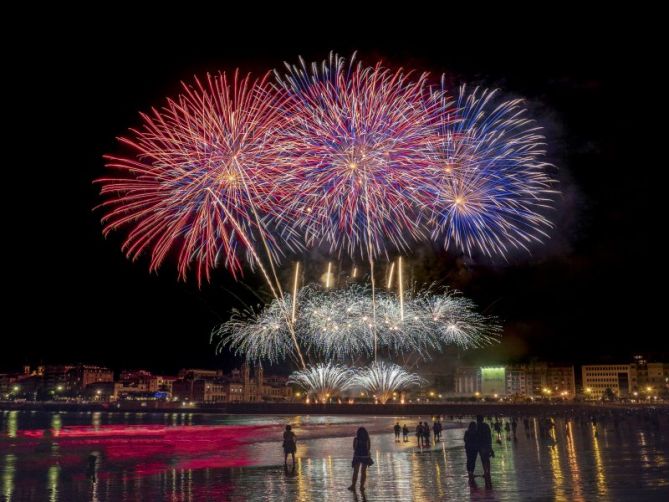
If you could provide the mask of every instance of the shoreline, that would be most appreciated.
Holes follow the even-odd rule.
[[[105,403],[82,403],[50,402],[0,402],[0,411],[81,412],[190,413],[205,414],[250,415],[361,415],[397,416],[408,415],[415,416],[474,415],[481,414],[485,415],[512,414],[518,415],[557,414],[632,410],[639,411],[669,411],[669,404],[662,403],[650,405],[643,404],[591,403],[441,403],[419,404],[315,404],[293,403],[228,403],[202,404],[195,406],[185,406],[169,403],[150,402],[143,405],[137,402]]]

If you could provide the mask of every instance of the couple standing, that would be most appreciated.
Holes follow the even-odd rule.
[[[490,426],[484,422],[482,415],[477,415],[477,421],[470,423],[464,437],[467,460],[467,468],[470,485],[475,487],[474,472],[477,456],[481,456],[481,463],[483,467],[485,484],[486,489],[491,489],[492,487],[490,468],[490,458],[495,456],[492,447],[492,438]]]

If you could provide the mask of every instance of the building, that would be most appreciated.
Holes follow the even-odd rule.
[[[173,398],[178,400],[208,403],[240,402],[283,401],[292,399],[292,389],[286,385],[287,378],[278,376],[271,376],[265,377],[263,367],[257,367],[252,375],[250,366],[244,364],[240,370],[234,369],[228,376],[219,371],[195,370],[183,370],[179,373],[184,377],[172,381],[171,388]]]
[[[191,380],[200,379],[212,379],[223,375],[223,371],[219,370],[195,369],[188,369],[184,368],[179,371],[178,376],[179,379],[187,379]]]
[[[112,395],[112,399],[128,399],[151,398],[156,398],[159,392],[161,392],[158,377],[153,375],[148,370],[123,370],[120,375],[119,380],[115,382]],[[168,397],[166,392],[163,397]]]
[[[12,390],[15,379],[14,375],[6,374],[0,374],[0,398],[8,397],[8,395]]]
[[[532,362],[528,364],[488,367],[461,367],[456,369],[455,376],[455,393],[461,395],[476,395],[477,391],[480,395],[489,397],[500,396],[529,397],[541,396],[546,397],[573,397],[576,391],[574,367]]]
[[[527,385],[531,380],[525,367],[515,367],[507,368],[506,375],[506,394],[513,396],[526,396],[531,394],[531,385]]]
[[[573,398],[576,394],[575,372],[573,366],[555,366],[549,365],[546,374],[546,388],[551,391],[551,395]]]
[[[71,380],[70,371],[76,366],[70,365],[49,365],[45,367],[44,379],[44,383],[47,390],[62,393],[68,393],[72,384]]]
[[[481,375],[481,394],[485,396],[492,396],[496,397],[506,394],[506,368],[502,366],[496,367],[483,367],[480,369]]]
[[[634,358],[634,365],[636,369],[636,383],[633,387],[633,391],[643,396],[664,394],[665,395],[669,393],[669,363],[649,362],[642,356],[636,355]]]
[[[603,364],[601,365],[586,365],[582,366],[582,385],[585,396],[595,399],[600,399],[609,388],[616,397],[628,397],[637,387],[637,373],[635,364]]]
[[[469,396],[476,396],[480,395],[488,397],[501,396],[507,394],[507,379],[506,368],[501,365],[496,367],[461,367],[456,369],[455,376],[455,393],[460,395]],[[516,380],[520,377],[515,374],[509,378]]]
[[[81,392],[88,388],[91,384],[102,383],[114,383],[114,377],[113,372],[111,369],[104,367],[88,365],[78,365],[71,368],[67,373],[68,384],[70,389]]]
[[[457,367],[455,374],[455,393],[462,395],[474,395],[478,392],[481,393],[481,375],[480,368],[476,367]]]

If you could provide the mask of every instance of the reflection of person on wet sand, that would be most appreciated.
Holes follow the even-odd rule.
[[[99,455],[97,452],[93,452],[88,455],[87,462],[86,476],[93,481],[97,481],[97,473],[99,461]]]
[[[294,461],[290,469],[289,468],[286,461],[284,465],[284,471],[286,476],[289,477],[294,477],[296,474],[296,467]]]
[[[292,427],[287,424],[283,435],[284,465],[287,465],[287,459],[289,454],[292,454],[292,459],[293,467],[295,464],[296,440],[296,435],[291,431]]]

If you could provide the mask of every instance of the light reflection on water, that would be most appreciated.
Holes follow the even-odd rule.
[[[467,500],[545,500],[568,501],[613,500],[669,500],[669,479],[666,460],[669,453],[669,436],[665,422],[658,428],[635,418],[596,426],[579,419],[555,419],[555,427],[546,429],[537,418],[530,420],[527,432],[519,423],[517,440],[508,439],[504,432],[494,446],[496,455],[492,462],[493,491],[468,487],[462,438],[464,423],[449,423],[442,442],[429,449],[418,448],[413,433],[408,442],[395,443],[391,431],[394,417],[250,416],[125,413],[29,413],[0,411],[0,501],[101,501],[168,500],[197,502],[203,500],[295,501],[339,502],[353,500],[400,501]],[[372,434],[375,465],[369,469],[366,499],[345,490],[350,483],[352,437],[358,425],[366,425]],[[298,436],[298,458],[294,469],[284,470],[280,441],[283,424],[292,423]],[[401,417],[399,423],[407,423],[412,431],[420,417]],[[35,438],[35,430],[51,429],[53,437]]]

